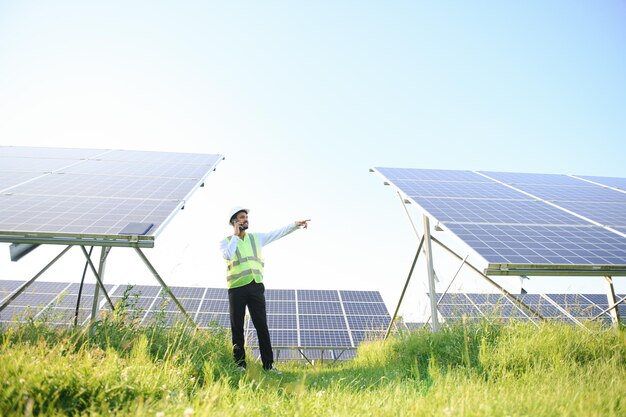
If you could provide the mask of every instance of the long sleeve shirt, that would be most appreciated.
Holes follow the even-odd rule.
[[[273,231],[264,233],[260,232],[255,232],[254,235],[256,239],[257,246],[259,250],[264,246],[289,234],[297,229],[296,223],[294,222]],[[241,239],[237,236],[233,235],[230,239],[226,238],[220,241],[220,248],[223,258],[227,260],[232,260],[235,255],[238,243]]]

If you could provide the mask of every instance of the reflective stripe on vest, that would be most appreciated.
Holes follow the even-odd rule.
[[[228,288],[236,288],[247,284],[255,280],[258,282],[262,282],[263,269],[264,265],[263,259],[260,257],[255,238],[253,234],[246,234],[249,238],[249,243],[245,239],[238,243],[235,255],[227,264],[227,278]],[[226,238],[229,242],[232,237]],[[243,251],[246,256],[241,255]]]

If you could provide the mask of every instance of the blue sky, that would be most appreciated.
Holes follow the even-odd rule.
[[[381,291],[390,308],[397,300],[416,248],[416,239],[397,196],[367,169],[378,166],[579,174],[626,177],[624,133],[626,126],[626,5],[623,1],[411,2],[176,2],[170,1],[50,2],[1,2],[0,7],[0,143],[4,145],[112,148],[226,154],[226,159],[158,240],[151,254],[167,282],[188,285],[224,286],[224,265],[217,251],[217,242],[229,232],[226,222],[228,207],[241,204],[250,206],[253,229],[268,230],[299,218],[313,218],[310,228],[267,247],[266,285],[271,288],[373,289]],[[602,278],[532,278],[528,289],[539,292],[605,291]],[[107,267],[107,279],[154,282],[134,255],[121,252]],[[3,258],[0,278],[31,277],[59,248],[41,248],[16,265]],[[77,279],[82,269],[74,259],[51,270],[46,279]],[[437,252],[435,261],[443,286],[459,265]],[[426,280],[423,266],[413,280],[411,292],[423,294]],[[482,288],[473,276],[462,280],[467,289]],[[413,316],[419,303],[408,300],[405,316]],[[503,278],[498,282],[515,291],[517,279]],[[413,206],[409,210],[417,222],[422,218]]]

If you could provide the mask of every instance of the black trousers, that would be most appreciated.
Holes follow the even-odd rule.
[[[245,356],[244,334],[245,312],[247,307],[254,326],[257,332],[258,340],[262,363],[264,369],[271,369],[273,362],[273,352],[267,322],[265,292],[264,284],[253,282],[241,287],[228,289],[229,306],[233,348],[233,353],[236,364],[246,367]]]

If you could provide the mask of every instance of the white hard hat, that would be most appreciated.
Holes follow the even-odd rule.
[[[245,211],[247,215],[250,211],[248,208],[241,206],[235,206],[231,208],[229,212],[229,224],[231,224],[230,221],[234,215],[241,211]]]

